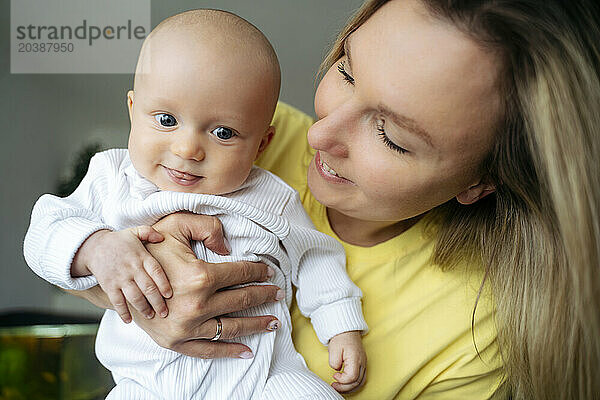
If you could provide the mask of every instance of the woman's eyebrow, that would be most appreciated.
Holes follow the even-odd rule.
[[[352,70],[351,66],[352,66],[350,50],[350,46],[349,42],[350,42],[351,35],[348,35],[344,41],[343,45],[344,53],[346,54],[348,62],[349,69]]]
[[[413,134],[419,138],[431,147],[434,148],[433,143],[431,137],[428,132],[424,129],[413,119],[404,115],[396,113],[383,104],[378,104],[378,111],[386,115],[398,126],[404,129]]]

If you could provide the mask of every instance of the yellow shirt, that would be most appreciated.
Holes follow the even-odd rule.
[[[428,261],[435,242],[424,234],[424,218],[398,236],[372,247],[359,247],[341,241],[330,227],[325,208],[310,193],[306,180],[307,168],[314,154],[306,139],[306,133],[313,121],[310,117],[285,104],[279,103],[273,122],[276,128],[275,138],[256,163],[278,175],[298,191],[306,210],[319,230],[339,240],[346,250],[348,275],[363,291],[363,311],[370,331],[362,338],[367,354],[367,381],[362,389],[346,398],[359,400],[415,399],[488,399],[502,381],[502,364],[498,350],[492,303],[489,296],[482,295],[477,308],[474,328],[475,340],[480,357],[474,347],[471,326],[472,313],[483,274],[480,268],[464,266],[445,272]],[[318,341],[309,320],[302,316],[294,303],[291,310],[293,326],[293,339],[297,349],[304,357],[309,368],[327,382],[332,382],[333,369],[329,368],[327,348]]]

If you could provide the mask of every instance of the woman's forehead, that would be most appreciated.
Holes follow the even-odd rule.
[[[433,139],[452,137],[452,147],[474,140],[490,140],[500,112],[499,92],[497,84],[498,58],[454,27],[430,16],[420,3],[413,1],[391,1],[383,6],[348,38],[347,47],[352,56],[351,67],[362,97],[368,102],[375,104],[380,103],[416,121],[432,135]]]

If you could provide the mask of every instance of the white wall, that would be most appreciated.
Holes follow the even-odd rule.
[[[94,139],[99,139],[107,146],[125,147],[127,142],[128,122],[125,105],[125,94],[132,84],[131,75],[24,75],[10,74],[9,49],[10,1],[2,0],[0,4],[0,127],[2,142],[0,149],[0,173],[2,177],[2,194],[0,198],[0,256],[0,312],[19,308],[58,309],[73,308],[80,311],[86,308],[82,303],[64,295],[35,276],[25,264],[22,254],[22,241],[28,225],[30,212],[35,201],[42,193],[54,191],[59,177],[69,166],[76,151]],[[283,80],[280,98],[311,114],[314,91],[314,77],[319,64],[329,45],[346,20],[360,4],[362,0],[223,0],[203,1],[181,0],[168,1],[152,0],[152,27],[168,16],[187,9],[203,7],[218,8],[234,12],[249,20],[265,33],[272,43],[280,59]]]

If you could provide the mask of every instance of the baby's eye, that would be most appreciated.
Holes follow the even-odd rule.
[[[177,121],[175,117],[169,114],[165,113],[159,113],[154,116],[155,119],[161,126],[166,127],[172,127],[176,125],[177,125]]]
[[[218,139],[223,140],[228,140],[237,135],[236,134],[232,129],[225,127],[218,127],[211,131],[212,135],[213,133]]]

